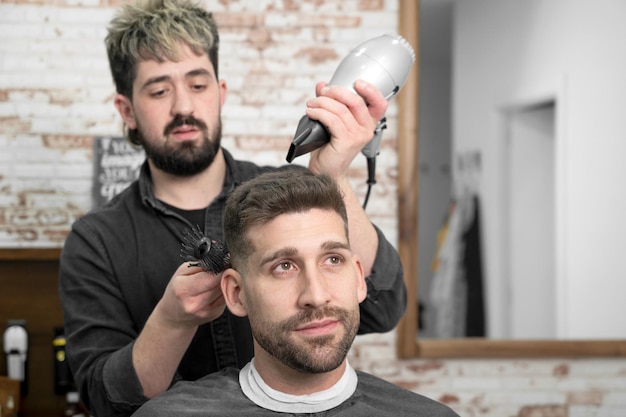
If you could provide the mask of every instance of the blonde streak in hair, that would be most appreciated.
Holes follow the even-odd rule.
[[[208,53],[208,49],[212,45],[213,37],[210,30],[204,30],[202,27],[205,23],[196,18],[192,19],[191,30],[177,19],[170,19],[172,12],[168,10],[168,15],[162,15],[160,19],[153,21],[143,29],[147,36],[147,38],[139,48],[142,55],[146,58],[146,54],[153,58],[163,59],[164,57],[175,62],[180,59],[180,47],[181,43],[188,45],[192,50],[196,54]],[[202,41],[205,39],[209,42]]]

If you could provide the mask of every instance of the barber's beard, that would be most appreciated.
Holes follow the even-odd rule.
[[[341,365],[347,355],[357,333],[359,325],[359,312],[330,307],[308,310],[297,316],[279,323],[272,323],[257,315],[249,315],[252,326],[254,338],[261,347],[281,362],[294,370],[308,374],[314,374],[332,371]],[[293,340],[293,332],[298,326],[316,319],[322,319],[327,317],[338,319],[340,324],[344,329],[343,335],[337,341],[334,335],[329,335],[312,338]]]
[[[210,166],[214,160],[220,148],[221,142],[221,119],[218,120],[210,134],[206,124],[202,121],[191,116],[184,117],[178,116],[164,129],[163,137],[167,137],[172,130],[185,124],[198,127],[202,133],[202,140],[200,144],[189,142],[181,142],[167,141],[159,143],[154,140],[145,140],[144,131],[139,125],[136,134],[145,151],[146,155],[158,169],[175,176],[186,177],[196,175]]]

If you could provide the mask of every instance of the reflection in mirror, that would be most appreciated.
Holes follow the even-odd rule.
[[[399,329],[399,356],[490,356],[532,352],[532,356],[559,355],[625,355],[626,325],[621,316],[626,281],[620,260],[624,247],[620,239],[626,232],[622,214],[626,208],[626,195],[610,185],[626,175],[626,166],[618,156],[626,154],[626,128],[624,121],[626,90],[626,58],[617,52],[626,30],[617,17],[626,14],[626,3],[606,0],[577,2],[420,0],[419,15],[419,73],[419,162],[399,159],[400,164],[419,165],[414,174],[419,180],[419,205],[413,212],[418,219],[419,245],[407,237],[412,224],[405,222],[412,203],[400,196],[401,255],[414,244],[418,255],[419,291],[415,288],[415,306]],[[460,268],[469,245],[463,245],[470,225],[478,226],[472,256],[481,258],[478,266]],[[457,263],[447,282],[436,282],[445,266]],[[412,166],[399,166],[400,190],[411,172]],[[403,156],[406,139],[412,132],[400,129],[399,154]],[[456,252],[446,246],[445,236],[457,236]],[[410,116],[406,107],[400,108],[400,120]],[[452,231],[453,220],[465,226]],[[468,305],[479,305],[478,310],[468,311]],[[419,342],[409,337],[419,332]],[[468,270],[475,281],[467,281]]]
[[[452,206],[451,147],[451,88],[452,66],[452,1],[422,0],[420,7],[419,35],[420,39],[419,90],[419,150],[418,269],[419,333],[422,338],[437,337],[444,338],[461,336],[463,319],[458,308],[452,311],[458,304],[447,303],[437,299],[445,296],[446,291],[437,291],[436,285],[432,285],[435,275],[444,276],[446,271],[450,271],[449,265],[438,261],[437,250],[443,242],[446,231],[445,224],[449,224]],[[441,284],[443,278],[436,281]]]

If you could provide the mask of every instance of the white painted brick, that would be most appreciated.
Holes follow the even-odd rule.
[[[17,161],[23,164],[30,164],[28,165],[37,164],[56,164],[59,158],[58,152],[52,152],[48,149],[41,147],[43,148],[19,149],[15,150],[13,154]]]
[[[79,149],[71,149],[63,151],[57,161],[62,164],[73,164],[82,166],[85,169],[93,169],[93,163],[92,154],[91,150]]]
[[[6,117],[13,116],[17,113],[16,104],[17,103],[7,102],[0,102],[0,117]]]
[[[13,38],[11,39],[3,39],[3,42],[0,43],[0,52],[2,53],[3,61],[11,59],[18,56],[22,55],[32,47],[32,45],[36,45],[43,41],[32,42],[34,41],[21,38],[19,39]],[[0,24],[0,31],[10,30],[9,28],[4,26]]]
[[[57,14],[54,21],[59,23],[63,27],[78,27],[89,26],[98,30],[103,26],[107,26],[116,9],[105,9],[86,7],[80,7],[74,8],[70,7],[66,7]]]
[[[84,164],[68,164],[60,164],[56,165],[55,170],[55,175],[60,178],[76,179],[85,178],[92,178],[92,173],[86,175],[86,171],[85,168],[93,169],[91,167]]]
[[[619,375],[615,375],[611,376],[607,375],[603,377],[598,376],[596,377],[590,377],[584,378],[588,383],[590,389],[594,389],[604,391],[618,391],[626,393],[626,376],[623,374]],[[626,402],[626,395],[624,395],[624,399]]]
[[[13,228],[9,228],[0,226],[0,244],[4,247],[19,247],[20,243],[15,241],[16,240],[13,234]]]
[[[239,119],[246,121],[259,119],[261,116],[261,109],[248,106],[240,105],[234,105],[230,103],[224,107],[222,111],[222,116],[230,118],[234,120]],[[233,133],[230,130],[229,128],[229,133]]]
[[[43,132],[55,134],[69,134],[82,135],[87,134],[91,135],[106,134],[111,131],[110,129],[110,125],[116,125],[116,122],[104,122],[85,120],[62,118],[42,118],[32,119],[32,132]],[[120,129],[114,129],[118,131]]]
[[[26,203],[26,207],[37,214],[39,223],[45,225],[55,224],[60,226],[67,221],[67,216],[64,209],[65,209],[67,201],[63,195],[55,194],[44,190],[40,192],[32,192],[27,194]],[[61,221],[57,220],[59,219],[64,219]],[[40,208],[45,207],[45,209]]]
[[[65,110],[65,117],[81,119],[101,119],[102,115],[111,116],[116,115],[116,110],[108,103],[89,103],[89,106],[84,103],[74,103],[63,107]]]
[[[606,392],[602,391],[604,390],[597,391],[602,393],[602,405],[607,407],[614,408],[620,408],[624,411],[626,411],[626,389],[620,389],[610,390]]]
[[[563,361],[555,360],[545,360],[539,359],[530,361],[524,360],[486,359],[479,361],[460,359],[446,361],[451,371],[460,375],[481,376],[501,376],[512,375],[535,376],[552,376],[554,367],[563,364]]]
[[[587,406],[576,406],[570,406],[569,410],[568,417],[623,417],[626,413],[626,408],[622,407],[609,407]]]
[[[14,206],[19,204],[19,199],[16,195],[12,195],[0,194],[0,207],[7,207]],[[3,186],[2,181],[0,181],[0,186]]]
[[[481,387],[480,390],[496,391],[501,390],[502,386],[500,378],[482,377],[466,377],[464,378],[459,378],[455,379],[452,383],[452,387],[456,390],[465,390],[476,389],[476,387]]]
[[[14,171],[14,175],[19,178],[50,178],[55,174],[55,170],[53,165],[45,165],[22,163],[16,163]]]
[[[53,27],[47,25],[43,25],[39,22],[10,22],[2,25],[4,33],[3,37],[10,41],[14,39],[22,39],[28,41],[36,40],[37,39],[56,38],[56,34]]]
[[[14,115],[24,119],[33,119],[39,117],[50,118],[48,117],[58,118],[69,117],[66,107],[48,103],[32,102],[18,102],[14,104]]]
[[[7,141],[4,146],[11,148],[39,148],[43,146],[43,142],[41,136],[32,134],[18,134],[14,135],[6,136]]]
[[[16,178],[12,180],[11,185],[11,190],[15,195],[22,194],[36,190],[48,190],[52,189],[49,179],[43,178]]]
[[[28,14],[28,8],[23,6],[19,6],[16,4],[12,4],[0,3],[0,28],[2,28],[5,23],[10,22],[22,22],[27,20]]]
[[[382,35],[383,33],[390,32],[390,28],[394,27],[398,16],[394,13],[379,13],[377,14],[365,14],[363,17],[363,28],[367,28],[365,39],[376,36]]]
[[[572,361],[569,365],[569,370],[571,375],[594,376],[620,375],[626,378],[626,359],[604,358],[598,358],[591,360],[584,360]]]
[[[270,0],[260,0],[252,2],[248,1],[236,2],[226,2],[215,0],[205,0],[199,4],[204,4],[207,9],[213,12],[221,12],[225,11],[234,12],[259,12],[268,8],[268,4],[273,4],[274,2]]]
[[[505,391],[499,390],[497,385],[493,386],[493,384],[487,381],[487,386],[480,385],[484,381],[476,380],[473,388],[485,393],[485,403],[517,405],[521,406],[531,404],[566,404],[566,394],[552,391]]]
[[[304,114],[305,108],[296,108],[292,105],[286,105],[282,106],[278,105],[271,105],[269,106],[265,106],[260,109],[261,113],[261,117],[269,118],[274,117],[277,115],[293,124],[292,132],[294,132],[297,126],[297,122],[295,123],[292,121],[298,121]]]
[[[49,55],[45,56],[45,63],[46,70],[53,71],[63,70],[64,71],[74,72],[78,71],[88,73],[94,71],[99,71],[108,65],[108,63],[104,56],[100,54],[89,56],[84,55],[76,56],[69,56],[66,52],[63,56],[51,56]]]

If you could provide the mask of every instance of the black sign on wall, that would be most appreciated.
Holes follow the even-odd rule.
[[[117,194],[123,190],[133,181],[138,177],[140,168],[145,159],[145,154],[143,150],[137,149],[131,146],[127,139],[120,137],[98,137],[94,138],[93,153],[94,172],[92,190],[92,203],[94,207],[100,206],[107,202]]]

